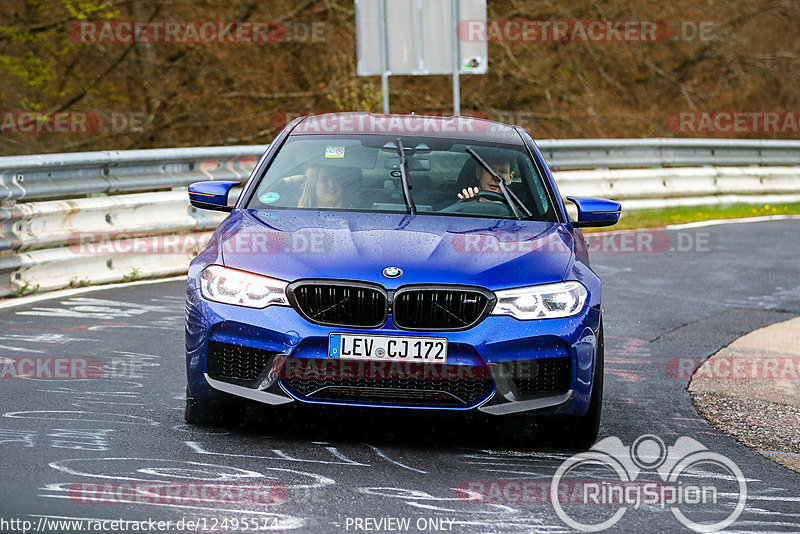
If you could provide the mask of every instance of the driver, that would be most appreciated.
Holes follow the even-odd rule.
[[[298,203],[298,207],[305,208],[340,208],[345,207],[344,188],[347,169],[320,165],[310,165],[306,170],[303,190]]]
[[[457,195],[459,199],[465,199],[472,198],[481,191],[493,192],[498,194],[502,194],[499,184],[496,178],[486,170],[483,166],[478,164],[476,167],[475,180],[475,184],[462,189]],[[509,185],[513,179],[514,174],[512,170],[512,161],[511,157],[499,155],[494,157],[484,158],[486,162],[494,171],[498,175],[504,180],[505,185]],[[478,200],[486,200],[482,198]]]

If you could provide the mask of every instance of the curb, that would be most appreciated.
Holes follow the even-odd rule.
[[[792,470],[800,472],[800,316],[790,320],[770,325],[746,334],[708,358],[693,374],[688,390],[699,413],[714,427],[731,436],[750,448]]]

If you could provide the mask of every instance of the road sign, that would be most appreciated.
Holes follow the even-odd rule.
[[[355,0],[358,56],[358,76],[382,75],[384,85],[384,112],[388,112],[388,75],[413,75],[454,74],[454,107],[458,112],[458,75],[463,74],[485,74],[488,69],[487,44],[485,40],[462,40],[457,33],[458,24],[463,21],[486,21],[486,0]]]

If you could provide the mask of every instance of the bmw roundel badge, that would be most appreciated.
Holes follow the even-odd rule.
[[[390,278],[396,278],[402,275],[403,271],[399,268],[395,267],[386,267],[382,272],[385,277]]]

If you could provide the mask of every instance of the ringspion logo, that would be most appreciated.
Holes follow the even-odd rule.
[[[587,451],[574,455],[561,464],[554,475],[550,489],[550,501],[560,519],[570,527],[582,532],[597,532],[613,527],[631,510],[636,510],[643,505],[667,508],[680,523],[696,532],[714,532],[727,528],[735,522],[744,509],[747,498],[747,484],[741,469],[730,458],[712,451],[693,438],[681,436],[669,447],[657,436],[646,434],[637,437],[629,447],[617,437],[608,437],[598,442]],[[560,497],[560,489],[574,481],[580,481],[581,493],[566,501]]]

